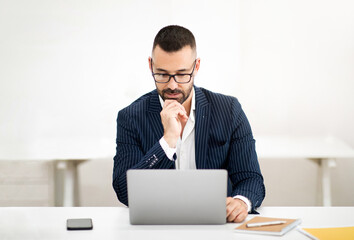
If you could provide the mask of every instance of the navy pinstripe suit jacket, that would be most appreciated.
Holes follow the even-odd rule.
[[[195,87],[196,111],[195,136],[195,155],[197,169],[227,169],[229,178],[228,196],[243,195],[251,201],[253,210],[261,205],[265,195],[265,189],[255,149],[255,143],[249,123],[237,99],[233,97],[215,93],[202,88]],[[155,90],[139,98],[129,106],[119,111],[117,121],[116,156],[114,157],[113,186],[119,199],[123,204],[128,205],[126,174],[127,169],[175,169],[175,163],[168,158],[158,142],[163,135],[163,128],[160,116],[162,110],[157,91]]]

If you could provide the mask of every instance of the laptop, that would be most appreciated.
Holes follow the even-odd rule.
[[[222,224],[226,224],[226,207],[227,185],[227,170],[128,170],[127,173],[128,198],[130,221],[132,225],[141,224],[154,225],[158,224],[165,225]]]

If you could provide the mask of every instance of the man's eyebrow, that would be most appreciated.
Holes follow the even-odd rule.
[[[190,70],[188,69],[180,69],[175,72],[182,72]]]
[[[160,68],[156,68],[157,71],[168,72],[167,70]]]

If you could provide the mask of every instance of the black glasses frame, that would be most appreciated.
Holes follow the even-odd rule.
[[[153,67],[152,63],[153,61],[151,58],[151,69],[153,78],[156,83],[167,83],[173,78],[176,83],[185,84],[190,82],[192,78],[195,68],[197,59],[194,60],[194,63],[192,72],[189,74],[173,74],[173,75],[165,73],[154,73],[153,71]],[[176,76],[187,76],[185,75],[189,75],[190,78],[189,79],[187,82],[181,82],[176,80]],[[169,76],[168,80],[166,81],[158,81],[155,79],[155,75],[160,75]]]

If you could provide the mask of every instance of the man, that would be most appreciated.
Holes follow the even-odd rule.
[[[258,208],[265,197],[265,189],[255,150],[255,144],[249,123],[239,103],[236,98],[211,92],[205,89],[194,86],[194,79],[200,67],[200,60],[197,56],[195,39],[192,33],[187,29],[179,26],[167,26],[159,31],[154,40],[152,55],[149,59],[149,65],[157,89],[146,94],[118,113],[117,124],[117,150],[114,158],[113,185],[118,198],[123,204],[128,205],[126,175],[127,169],[227,169],[229,178],[229,189],[226,201],[227,209],[227,221],[232,222],[242,222],[248,214]]]

